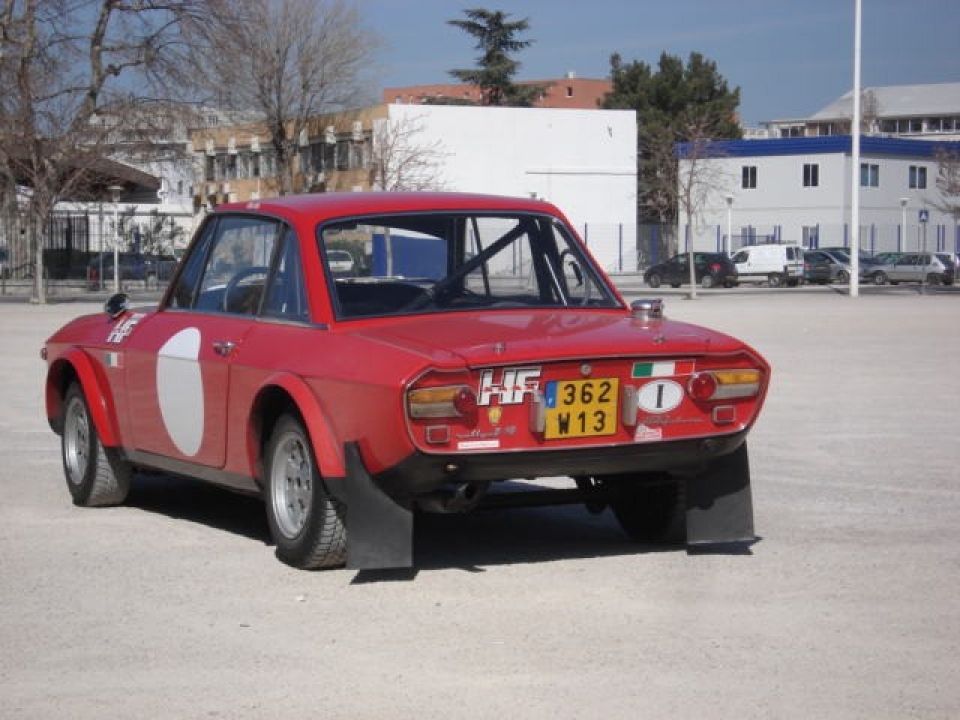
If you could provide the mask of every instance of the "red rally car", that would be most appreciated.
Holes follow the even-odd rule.
[[[45,394],[49,425],[61,436],[63,466],[73,502],[84,507],[123,503],[135,471],[192,477],[262,497],[279,559],[298,568],[411,566],[414,512],[462,512],[488,506],[582,503],[597,513],[609,507],[627,535],[643,543],[662,541],[684,519],[688,544],[746,542],[754,539],[746,434],[757,418],[768,386],[771,368],[754,349],[727,335],[665,318],[659,299],[625,303],[558,208],[544,201],[457,193],[330,193],[223,205],[205,219],[157,308],[131,309],[122,294],[108,300],[104,313],[75,319],[49,338],[42,353],[48,364]],[[329,260],[346,252],[356,261],[353,273],[333,273]]]

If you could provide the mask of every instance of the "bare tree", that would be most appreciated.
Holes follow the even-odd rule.
[[[678,134],[687,140],[676,147],[680,162],[676,164],[677,168],[674,200],[689,233],[702,219],[702,213],[709,197],[724,186],[726,178],[717,163],[707,161],[724,155],[723,145],[714,140],[715,126],[710,116],[691,107],[684,115],[678,126]],[[690,298],[696,298],[696,281],[693,243],[691,239],[688,249],[689,278],[691,287]]]
[[[938,164],[938,173],[936,181],[936,185],[940,193],[940,199],[931,202],[940,211],[950,215],[956,223],[960,223],[960,151],[946,148],[938,148],[934,154]]]
[[[370,184],[374,189],[390,191],[418,191],[442,189],[441,167],[445,155],[441,140],[428,141],[423,139],[423,122],[419,117],[405,116],[398,119],[383,118],[375,121],[372,139],[372,156]]]
[[[880,114],[882,109],[878,98],[873,90],[869,89],[864,89],[861,94],[861,131],[867,134],[877,133]]]
[[[198,66],[204,68],[207,85],[219,102],[251,114],[250,120],[264,125],[275,154],[282,195],[294,190],[294,164],[301,136],[307,129],[311,118],[348,107],[359,99],[362,73],[373,48],[373,38],[362,27],[354,6],[342,0],[229,0],[230,11],[209,24],[195,26],[193,31],[207,40],[202,46],[213,51],[198,60]]]
[[[43,279],[43,231],[57,202],[65,198],[84,199],[102,198],[107,185],[117,179],[104,159],[111,154],[117,139],[117,129],[139,116],[144,101],[175,97],[177,89],[189,87],[189,69],[181,33],[183,23],[215,11],[219,0],[141,0],[132,3],[115,0],[4,0],[0,20],[0,175],[0,191],[18,194],[27,214],[36,263],[34,300],[45,302]]]

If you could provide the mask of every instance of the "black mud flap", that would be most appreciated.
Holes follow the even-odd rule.
[[[365,470],[356,443],[350,443],[345,446],[347,477],[343,487],[343,498],[347,506],[347,569],[372,569],[407,568],[413,565],[413,514],[411,509],[397,502],[382,491]]]
[[[747,543],[755,540],[748,454],[746,440],[735,452],[711,461],[705,472],[686,479],[686,516],[687,544],[691,546],[704,546],[737,543]]]

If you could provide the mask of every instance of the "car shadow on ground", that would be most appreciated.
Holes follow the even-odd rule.
[[[650,545],[638,544],[625,536],[609,509],[594,515],[581,505],[476,510],[470,513],[454,514],[416,513],[414,525],[414,567],[392,570],[360,570],[353,579],[353,584],[413,580],[420,571],[457,569],[479,574],[492,566],[633,555],[663,552],[750,554],[749,544],[688,549],[681,538],[666,544]],[[273,546],[262,500],[197,481],[163,474],[137,474],[133,480],[127,506],[235,534],[269,546]]]
[[[176,476],[150,473],[134,475],[126,505],[146,512],[159,514],[175,519],[189,521],[258,541],[266,545],[272,545],[271,539],[262,501],[257,498],[236,493],[206,483]]]

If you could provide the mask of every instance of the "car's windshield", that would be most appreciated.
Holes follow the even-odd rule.
[[[448,212],[432,212],[369,217],[323,225],[318,232],[324,255],[331,260],[340,250],[362,260],[348,276],[339,275],[329,261],[335,295],[333,299],[339,317],[346,318],[484,308],[547,307],[617,307],[619,302],[566,228],[551,216],[530,214],[494,215]]]

